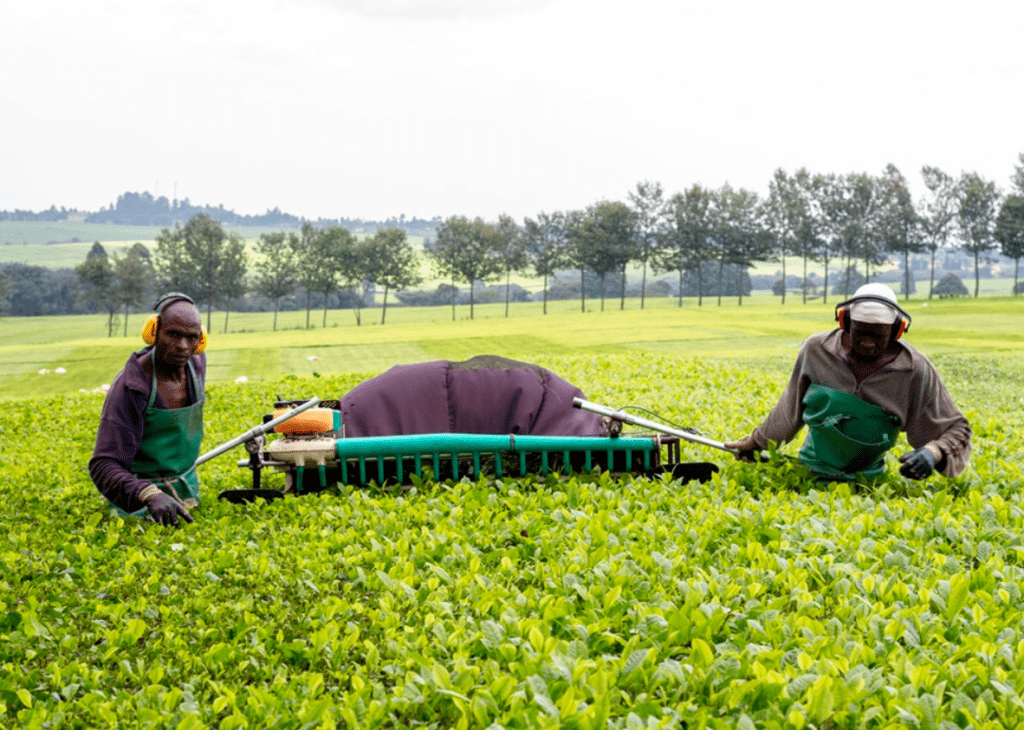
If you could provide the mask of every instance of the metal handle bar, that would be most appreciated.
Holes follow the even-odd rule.
[[[315,406],[320,402],[319,397],[314,397],[276,418],[253,428],[243,434],[224,443],[199,457],[193,466],[197,466],[255,437],[268,432],[278,425]]]
[[[663,424],[633,415],[577,397],[573,401],[573,407],[603,415],[623,422],[651,429],[692,442],[708,446],[735,454],[736,450],[726,447],[724,442],[711,439],[667,426]]]

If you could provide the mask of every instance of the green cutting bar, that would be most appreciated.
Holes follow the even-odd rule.
[[[564,470],[570,470],[569,457],[572,452],[584,453],[586,468],[590,469],[592,452],[597,451],[607,454],[608,464],[614,464],[615,453],[624,454],[624,463],[629,466],[634,452],[643,453],[644,469],[650,469],[660,447],[658,439],[625,437],[615,438],[575,436],[491,435],[478,434],[437,433],[429,434],[336,439],[336,453],[341,465],[343,481],[348,482],[348,461],[357,459],[361,482],[366,482],[366,459],[371,458],[376,461],[378,480],[384,481],[383,463],[387,459],[395,459],[399,481],[403,478],[403,460],[412,458],[416,475],[420,477],[423,458],[428,457],[437,474],[442,456],[451,457],[454,478],[458,479],[458,462],[460,457],[472,458],[474,479],[480,475],[482,454],[494,455],[496,472],[500,477],[502,468],[501,453],[519,454],[520,477],[526,474],[526,454],[541,454],[543,474],[549,470],[548,454],[553,452],[563,457]]]

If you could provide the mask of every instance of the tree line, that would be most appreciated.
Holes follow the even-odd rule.
[[[902,257],[902,292],[906,298],[912,291],[910,256],[917,254],[929,255],[929,299],[935,294],[936,254],[952,248],[967,252],[974,260],[975,298],[979,294],[981,261],[996,249],[1015,262],[1013,293],[1020,293],[1019,262],[1024,255],[1024,156],[1022,152],[1010,194],[1003,196],[994,183],[970,172],[955,177],[929,165],[920,170],[926,193],[915,201],[904,176],[893,164],[878,175],[859,173],[842,175],[776,170],[766,197],[727,184],[715,190],[696,184],[681,192],[667,195],[659,182],[639,182],[624,201],[600,201],[582,210],[548,213],[525,218],[521,226],[505,215],[494,224],[455,216],[444,221],[425,250],[440,273],[459,279],[469,284],[471,319],[473,284],[524,271],[543,279],[545,314],[549,279],[559,269],[579,270],[581,307],[584,312],[588,271],[599,279],[602,310],[606,277],[621,277],[620,308],[624,307],[626,267],[633,263],[641,267],[640,307],[644,309],[648,274],[678,274],[679,305],[686,291],[697,297],[699,306],[707,295],[721,297],[730,289],[740,300],[750,289],[744,278],[757,262],[782,262],[780,297],[786,302],[787,256],[802,260],[802,297],[807,302],[810,262],[824,266],[823,300],[827,302],[830,274],[838,279],[832,290],[848,295],[894,255]]]
[[[936,262],[939,252],[961,251],[972,258],[977,297],[982,261],[996,250],[1015,262],[1013,293],[1020,293],[1019,262],[1024,253],[1024,152],[1007,195],[974,172],[955,177],[929,165],[920,170],[926,192],[915,200],[902,173],[891,164],[880,174],[815,174],[805,170],[775,172],[765,196],[726,184],[716,190],[699,185],[668,195],[659,182],[639,182],[623,201],[599,201],[584,209],[537,214],[521,222],[503,214],[494,222],[454,215],[438,223],[422,251],[436,276],[449,279],[430,300],[434,304],[450,299],[453,320],[461,283],[468,285],[469,313],[473,317],[478,284],[504,281],[506,317],[512,297],[511,276],[524,273],[542,279],[544,314],[555,275],[564,293],[567,272],[576,271],[582,312],[588,295],[599,297],[603,310],[609,286],[625,307],[627,266],[641,268],[640,307],[645,308],[648,275],[675,274],[680,307],[684,296],[695,296],[700,306],[706,297],[738,296],[739,304],[751,290],[749,268],[760,262],[781,261],[781,277],[774,288],[784,304],[792,275],[786,271],[787,257],[803,262],[797,285],[804,302],[818,295],[818,279],[807,271],[812,262],[825,270],[820,296],[827,302],[829,291],[847,296],[895,255],[902,259],[902,296],[914,291],[910,259],[924,255],[929,259],[929,298],[936,294]],[[261,234],[251,257],[243,240],[206,213],[198,213],[184,224],[161,230],[153,251],[138,243],[124,255],[109,257],[98,242],[72,276],[54,274],[57,293],[48,297],[41,313],[51,313],[78,300],[109,314],[108,330],[112,335],[117,315],[145,305],[156,289],[186,291],[205,306],[208,326],[214,306],[227,311],[248,293],[263,297],[273,305],[275,330],[281,300],[304,295],[308,328],[314,299],[323,306],[324,325],[329,304],[353,309],[357,325],[366,306],[375,306],[374,290],[382,288],[381,323],[385,322],[390,294],[400,296],[421,282],[421,257],[399,225],[380,228],[371,236],[358,237],[343,226],[303,222],[299,230]],[[12,302],[14,287],[23,298],[27,281],[44,290],[37,267],[6,265],[0,275],[0,301]]]
[[[294,215],[283,212],[277,207],[262,214],[250,215],[239,214],[223,206],[195,205],[187,198],[170,200],[165,196],[157,197],[148,192],[126,192],[118,197],[116,202],[95,212],[52,206],[47,210],[36,212],[25,210],[0,210],[0,221],[33,221],[56,222],[71,218],[88,223],[110,223],[124,225],[157,226],[171,226],[175,223],[182,223],[195,216],[204,213],[214,220],[226,225],[264,227],[300,228],[304,220]],[[408,218],[403,214],[383,221],[367,221],[357,218],[319,219],[314,224],[320,227],[335,225],[361,230],[392,226],[402,227],[409,233],[432,233],[441,217],[430,219]]]

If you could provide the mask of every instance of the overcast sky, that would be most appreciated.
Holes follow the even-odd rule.
[[[1024,1],[862,0],[857,2],[685,0],[172,0],[21,0],[2,4],[0,209],[101,208],[126,191],[145,191],[255,214],[274,207],[307,218],[356,218],[529,215],[622,198],[641,180],[659,181],[670,194],[694,185],[747,187],[763,194],[774,169],[879,173],[891,161],[917,186],[921,165],[933,164],[952,174],[973,170],[1005,190],[1024,145]]]

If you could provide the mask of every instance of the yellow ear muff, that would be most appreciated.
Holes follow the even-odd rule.
[[[199,343],[194,351],[194,355],[198,355],[205,351],[208,341],[208,334],[204,325],[201,329],[201,335]]]
[[[157,314],[151,314],[146,320],[142,328],[141,335],[144,342],[149,345],[155,344],[156,338],[156,334],[159,321],[159,318]]]
[[[149,345],[154,345],[156,340],[156,336],[159,320],[158,314],[153,314],[148,317],[143,326],[141,333],[143,341]],[[199,354],[205,351],[208,343],[208,333],[204,325],[201,329],[201,334],[199,343],[196,348],[194,354]]]

